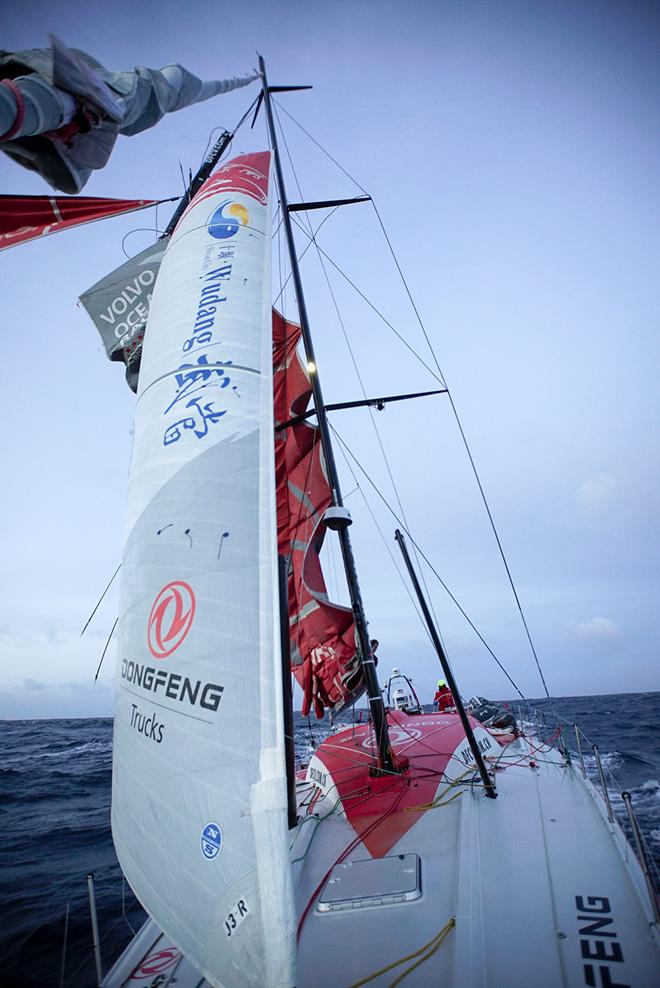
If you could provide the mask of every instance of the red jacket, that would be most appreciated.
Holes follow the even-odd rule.
[[[437,704],[438,711],[442,711],[450,707],[454,707],[454,699],[451,690],[446,686],[439,687],[434,697],[434,704]]]

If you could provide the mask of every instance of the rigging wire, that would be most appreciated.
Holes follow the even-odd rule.
[[[283,222],[283,218],[281,215],[281,209],[278,203],[278,206],[275,218],[273,222],[274,223],[278,216],[280,217],[277,223],[277,227],[271,235],[271,240],[277,239],[277,248],[279,253],[279,233]],[[280,267],[280,285],[281,283],[281,260],[278,256],[278,263]],[[273,305],[276,303],[274,301]],[[282,291],[279,292],[282,294]]]
[[[508,579],[533,656],[547,698],[551,699],[546,682],[534,644],[508,563],[495,524],[471,451],[455,406],[451,392],[448,387],[447,395],[469,459],[496,542],[507,574]]]
[[[316,238],[322,224],[317,229],[315,235],[309,215],[305,211],[305,216],[310,230],[311,242],[315,245],[319,262],[352,363],[364,399],[367,400],[367,393],[336,297],[333,287]],[[404,521],[409,525],[399,492],[372,408],[367,405],[367,410],[398,506]],[[287,144],[285,135],[276,110],[276,115],[278,124],[301,200],[304,201],[304,197]],[[425,574],[421,571],[422,581],[426,592],[430,599]],[[437,626],[438,622],[431,600],[431,610]],[[414,554],[418,565],[417,550],[413,547]],[[336,206],[331,214],[335,212]]]
[[[373,197],[369,196],[389,250],[431,354],[439,375],[446,387],[451,408],[478,487],[506,574],[546,696],[550,700],[550,695],[537,653],[514,581],[474,459],[454,401],[421,316],[416,306],[403,272]],[[356,186],[364,195],[369,195],[365,188],[282,106],[283,111],[305,134]]]
[[[508,680],[522,699],[527,702],[526,698],[499,660],[490,646],[483,637],[457,599],[443,580],[424,552],[418,544],[374,482],[364,469],[337,431],[335,427],[330,423],[330,427],[341,445],[346,451],[389,511],[402,528],[419,551],[422,557],[447,593],[482,643],[486,648]]]
[[[260,95],[256,97],[230,133],[231,139],[226,148],[224,153],[228,152],[235,135],[252,111],[260,98]],[[213,128],[210,132],[206,146],[201,159],[199,167],[203,164],[212,142],[214,134],[220,130],[226,131],[226,128],[222,125]]]
[[[119,619],[119,617],[117,617],[114,622],[112,628],[108,637],[99,662],[94,679],[95,683],[98,679],[98,678],[107,650],[113,635]]]
[[[305,218],[309,227],[310,242],[305,250],[313,243],[317,251],[317,256],[354,369],[364,399],[367,400],[367,393],[336,297],[316,236],[324,222],[332,216],[338,207],[335,207],[314,232],[309,214],[305,211]],[[371,423],[400,512],[407,526],[408,522],[399,492],[372,408],[367,406]],[[301,201],[304,201],[304,196],[276,108],[275,115]],[[431,608],[436,625],[438,624],[426,581],[426,577],[420,566],[416,548],[412,547],[420,570],[424,587],[431,603]],[[393,561],[394,557],[362,491],[362,496]],[[409,590],[407,582],[395,562],[395,567],[410,597],[421,621],[421,616]],[[422,620],[427,635],[430,633]],[[353,478],[359,488],[354,472]]]
[[[304,201],[304,197],[302,191],[293,162],[282,126],[277,111],[276,105],[274,108],[274,114],[284,145],[294,179],[298,192],[301,201]],[[305,218],[312,233],[311,221],[306,211],[305,210]]]
[[[90,615],[81,632],[81,638],[84,633],[109,589],[120,570],[122,564],[120,563],[117,567],[112,577],[106,586],[97,603]]]
[[[121,249],[125,257],[131,260],[135,255],[130,255],[125,248],[125,243],[130,236],[137,232],[145,232],[154,233],[158,235],[155,242],[157,242],[159,237],[162,236],[164,231],[160,230],[157,225],[155,227],[149,228],[133,228],[126,233],[122,239],[121,245]],[[180,199],[181,197],[177,196],[165,201],[171,201],[174,199]],[[101,289],[97,289],[99,292]]]
[[[430,633],[426,624],[423,619],[417,603],[408,583],[398,563],[391,546],[377,520],[374,512],[363,490],[358,481],[351,464],[342,447],[341,451],[348,469],[361,495],[365,505],[388,553],[396,571],[418,617],[426,635],[431,640]]]
[[[282,129],[276,107],[275,108],[274,116],[281,135],[289,162],[290,167],[293,174],[297,189],[301,200],[304,199],[302,192],[288,146],[285,135]],[[361,678],[367,693],[367,697],[370,704],[378,700],[382,703],[382,698],[379,685],[376,677],[372,688],[377,691],[377,695],[371,697],[370,692],[369,683],[366,671],[366,667],[363,667]],[[387,731],[387,725],[386,718],[384,715],[379,725],[380,735],[378,739],[378,750],[383,751],[383,741]],[[311,222],[306,214],[306,218],[310,228],[310,239],[314,243],[314,233]],[[357,622],[358,614],[355,608],[353,608],[357,629]],[[342,544],[342,555],[345,555],[344,547]],[[369,655],[361,657],[366,660]],[[363,613],[363,618],[366,624],[366,619]],[[360,610],[363,606],[360,602]],[[366,628],[364,633],[368,634]],[[348,569],[346,573],[348,579]],[[359,598],[359,589],[357,592]],[[347,566],[346,560],[344,565]]]
[[[394,334],[399,340],[413,355],[416,359],[439,384],[446,388],[446,383],[443,378],[436,373],[417,352],[407,340],[398,332],[394,326],[376,306],[338,265],[321,247],[317,245],[318,249],[323,256],[338,272],[344,279]],[[309,238],[309,233],[293,215],[292,222]]]
[[[339,207],[334,207],[329,214],[325,216],[316,229],[313,235],[309,238],[309,242],[297,257],[298,263],[300,263],[307,252],[315,242],[315,237],[318,233],[323,225],[327,222]],[[281,288],[280,294],[278,295],[273,304],[276,305],[280,297],[291,280],[293,274],[290,272]]]

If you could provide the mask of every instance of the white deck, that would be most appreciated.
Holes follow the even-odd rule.
[[[497,772],[498,799],[489,801],[480,789],[466,789],[449,804],[425,812],[389,854],[418,854],[421,867],[421,895],[416,900],[378,905],[356,905],[336,912],[319,912],[317,899],[305,922],[299,945],[297,988],[346,988],[406,955],[418,955],[368,982],[376,988],[383,988],[420,960],[402,981],[405,988],[518,988],[629,986],[647,988],[660,984],[656,929],[641,872],[617,824],[609,825],[601,801],[587,782],[554,751],[538,751],[536,768],[530,767],[526,740],[515,742],[499,760],[506,769]],[[314,834],[309,854],[293,865],[299,914],[332,864],[355,837],[354,829],[336,812],[317,825],[312,819],[302,824],[293,846],[292,859],[301,858]],[[160,938],[155,924],[148,925],[103,983],[109,988],[129,983],[134,988],[150,986],[156,973],[152,962],[144,979],[131,974],[147,954],[152,957],[172,942]],[[177,988],[190,988],[206,984],[183,959],[163,969],[159,988],[176,983]],[[418,953],[453,918],[455,925],[435,952]],[[370,859],[360,842],[346,860]]]

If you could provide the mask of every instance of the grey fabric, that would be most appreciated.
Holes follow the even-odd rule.
[[[17,136],[29,136],[59,127],[73,119],[76,111],[76,103],[74,97],[63,91],[55,89],[37,74],[22,77],[15,83],[20,91],[24,101],[24,119]],[[4,133],[13,125],[17,112],[16,98],[10,89],[3,86],[0,89],[0,132]]]
[[[144,332],[153,290],[159,268],[167,246],[167,241],[158,241],[101,279],[80,296],[80,301],[94,322],[102,338],[108,358],[116,360],[124,359],[123,352],[137,351],[140,347],[138,341]]]
[[[178,64],[155,70],[140,66],[131,71],[110,72],[91,56],[77,49],[70,49],[51,35],[51,48],[14,52],[0,51],[0,80],[10,79],[22,98],[24,117],[16,131],[11,133],[19,114],[19,106],[12,88],[0,84],[0,149],[22,165],[36,171],[54,188],[72,195],[81,191],[93,170],[101,168],[106,164],[118,134],[132,136],[155,125],[165,114],[248,84],[258,77],[256,73],[241,78],[203,81]]]

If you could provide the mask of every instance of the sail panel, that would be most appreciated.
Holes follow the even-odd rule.
[[[320,554],[326,532],[324,513],[332,501],[318,427],[308,419],[277,429],[275,442],[278,530],[278,552],[288,560],[288,599],[292,671],[303,691],[302,713],[306,715],[312,707],[317,717],[322,718],[326,709],[337,713],[356,700],[364,690],[364,680],[358,656],[353,610],[330,601],[321,567]],[[301,329],[273,309],[273,348],[275,416],[276,426],[282,426],[306,412],[312,393],[309,377],[298,352]]]
[[[289,857],[277,594],[270,299],[269,153],[236,158],[208,180],[181,220],[164,257],[151,304],[140,378],[129,488],[127,536],[121,589],[114,754],[112,825],[118,857],[132,888],[151,916],[213,985],[289,987],[295,983],[294,911]]]

